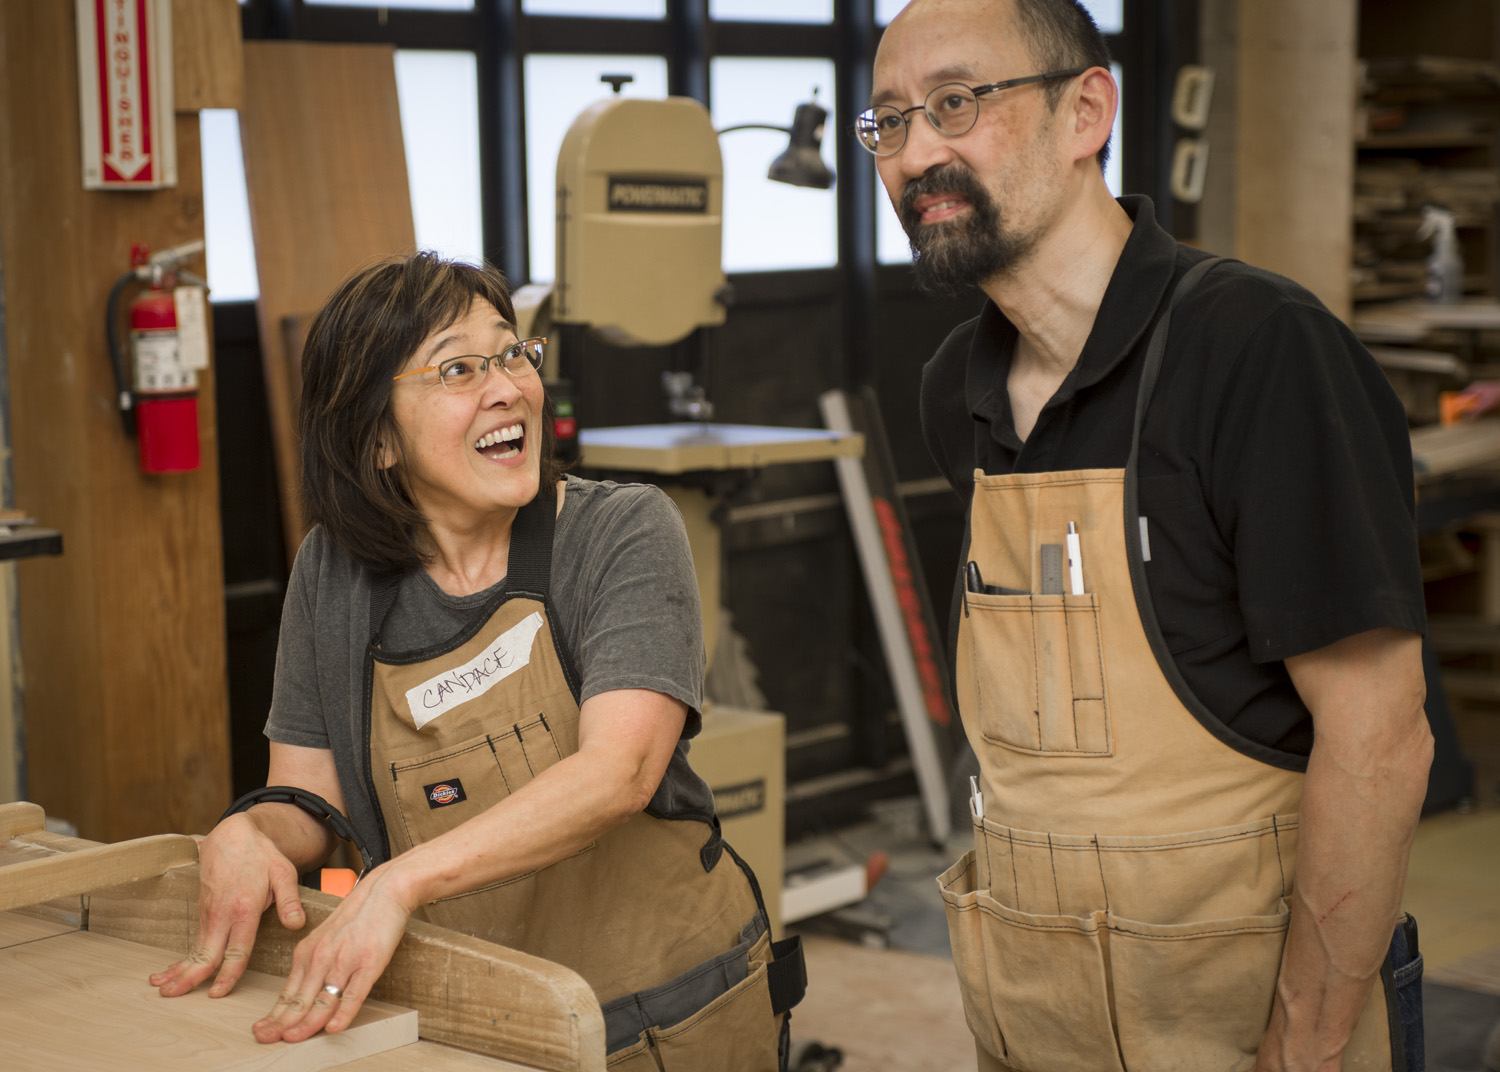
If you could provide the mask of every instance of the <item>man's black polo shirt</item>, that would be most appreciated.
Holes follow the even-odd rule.
[[[1143,429],[1139,466],[1141,511],[1149,525],[1148,587],[1168,646],[1187,684],[1220,721],[1253,744],[1243,750],[1271,758],[1255,744],[1300,757],[1311,751],[1313,725],[1280,660],[1383,625],[1425,633],[1425,611],[1416,545],[1410,440],[1402,408],[1379,367],[1343,324],[1307,291],[1283,277],[1230,261],[1213,269],[1174,312],[1163,368]],[[1152,202],[1141,196],[1120,199],[1135,223],[1076,366],[1046,405],[1024,444],[1015,432],[1006,382],[1017,331],[993,303],[952,332],[923,370],[921,404],[924,434],[933,457],[967,504],[975,466],[991,474],[1125,467],[1137,388],[1147,341],[1176,280],[1205,254],[1180,245],[1155,223]],[[949,638],[957,637],[955,601]]]

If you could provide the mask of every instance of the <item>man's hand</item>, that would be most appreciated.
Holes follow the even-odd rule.
[[[297,893],[297,869],[245,812],[225,819],[200,844],[200,887],[198,939],[188,956],[149,978],[163,996],[172,997],[188,993],[217,970],[218,974],[209,992],[212,998],[229,994],[245,970],[264,910],[275,902],[281,924],[294,931],[302,927],[306,918]]]
[[[303,1041],[323,1029],[333,1034],[349,1026],[392,956],[403,934],[412,908],[397,892],[398,882],[389,863],[368,873],[325,921],[295,947],[292,969],[281,994],[269,1014],[251,1027],[256,1039],[262,1043]],[[340,991],[338,996],[324,989],[330,985]]]
[[[1382,629],[1359,634],[1285,662],[1294,684],[1313,715],[1315,738],[1303,790],[1291,919],[1269,1025],[1258,1054],[1255,1072],[1338,1072],[1345,1048],[1376,982],[1398,918],[1411,842],[1423,800],[1434,747],[1423,709],[1425,693],[1420,636],[1400,629]]]

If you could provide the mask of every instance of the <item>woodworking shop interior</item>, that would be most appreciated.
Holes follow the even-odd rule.
[[[287,614],[311,614],[288,586],[315,507],[303,486],[303,357],[321,307],[356,269],[421,250],[504,273],[515,309],[498,344],[542,336],[551,434],[527,438],[525,452],[552,448],[573,479],[659,486],[681,516],[703,620],[702,723],[686,758],[711,791],[724,841],[754,870],[774,942],[800,936],[807,990],[790,1014],[784,1067],[805,1072],[957,1072],[977,1067],[938,876],[974,845],[980,765],[965,734],[952,681],[969,510],[931,456],[918,411],[924,365],[985,295],[922,290],[867,127],[877,52],[903,0],[0,0],[0,1054],[6,1068],[605,1069],[601,1003],[572,969],[416,918],[352,1027],[265,1046],[249,1029],[278,1000],[298,940],[336,909],[365,860],[347,839],[302,876],[308,926],[287,931],[269,907],[247,974],[229,997],[163,997],[145,980],[190,952],[199,923],[199,838],[270,776],[267,730]],[[1160,227],[1181,243],[1287,276],[1316,296],[1370,353],[1406,412],[1426,624],[1421,656],[1434,755],[1400,903],[1420,924],[1428,1072],[1500,1072],[1500,0],[1082,0],[1108,45],[1119,100],[1104,178],[1114,196],[1146,195]],[[653,1041],[628,1068],[751,1069],[743,1055],[666,1057]],[[467,789],[437,766],[420,788],[434,817]],[[666,884],[640,912],[661,924],[694,898]],[[682,601],[642,609],[635,631],[671,633]],[[420,677],[370,655],[393,697]],[[904,116],[912,141],[938,142],[918,106]],[[390,395],[461,397],[398,378]],[[532,372],[511,352],[488,386]],[[589,867],[594,841],[557,866]],[[979,70],[969,84],[1031,73]]]

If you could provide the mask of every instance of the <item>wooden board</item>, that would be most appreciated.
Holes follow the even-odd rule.
[[[230,995],[211,1000],[203,988],[178,998],[162,998],[146,978],[166,966],[163,951],[82,931],[0,949],[0,1037],[5,1038],[6,1063],[18,1068],[104,1072],[115,1070],[275,1070],[314,1072],[417,1041],[417,1013],[378,1002],[367,1002],[348,1028],[335,1035],[321,1034],[299,1043],[258,1044],[248,1028],[272,1008],[281,989],[282,980],[248,971]]]
[[[247,186],[260,287],[259,325],[289,560],[306,531],[298,495],[297,413],[300,390],[300,354],[287,351],[283,318],[318,309],[335,286],[360,266],[383,256],[413,252],[415,240],[394,71],[393,47],[252,40],[244,45],[245,103],[240,118]]]
[[[0,911],[87,893],[94,890],[156,877],[170,869],[197,863],[197,843],[193,838],[182,835],[158,835],[117,844],[96,846],[22,862],[7,861],[0,869]]]
[[[168,831],[207,831],[230,797],[225,623],[213,370],[201,373],[198,408],[202,463],[196,473],[144,477],[118,415],[104,331],[104,311],[111,284],[129,268],[130,244],[143,241],[158,249],[204,237],[197,116],[177,116],[178,187],[160,191],[84,192],[81,178],[74,0],[28,0],[0,5],[0,223],[14,500],[66,539],[64,556],[23,560],[18,566],[25,682],[28,794],[90,836],[112,841]]]

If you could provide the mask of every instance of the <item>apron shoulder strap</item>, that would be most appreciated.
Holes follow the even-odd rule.
[[[1167,308],[1154,328],[1148,343],[1135,409],[1130,456],[1127,468],[1131,474],[1135,472],[1141,432],[1145,416],[1161,370],[1173,312],[1177,306],[1197,285],[1206,274],[1227,258],[1209,257],[1196,264],[1185,273],[1176,285],[1170,297]]]
[[[549,592],[554,532],[556,519],[556,484],[546,484],[539,491],[537,497],[519,511],[512,528],[506,583],[507,597],[525,596],[545,603]]]

